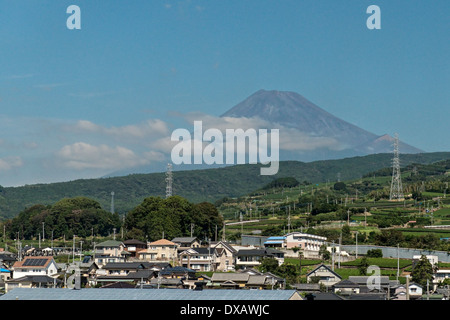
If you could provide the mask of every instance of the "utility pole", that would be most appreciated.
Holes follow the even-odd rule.
[[[74,234],[73,237],[73,264],[75,260],[75,240],[76,236]]]
[[[397,275],[396,279],[398,282],[399,278],[399,243],[397,246]]]
[[[334,243],[334,239],[332,242],[332,269],[334,272],[335,262],[335,252]]]
[[[342,230],[339,238],[339,257],[338,264],[338,268],[340,268],[341,258],[341,250],[342,234]]]
[[[83,241],[80,241],[80,262],[82,259],[82,247]]]

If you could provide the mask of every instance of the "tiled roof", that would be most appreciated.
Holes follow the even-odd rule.
[[[168,246],[166,245],[174,246],[177,244],[173,242],[166,239],[162,239],[149,243],[149,245],[164,245]]]

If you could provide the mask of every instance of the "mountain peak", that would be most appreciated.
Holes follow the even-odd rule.
[[[259,90],[223,114],[222,117],[243,117],[250,118],[257,117],[272,123],[277,123],[287,127],[296,128],[315,136],[331,136],[340,137],[342,132],[348,130],[358,131],[359,136],[363,133],[371,135],[370,133],[336,117],[313,103],[298,93],[289,91],[267,90]],[[371,139],[377,138],[374,134]]]
[[[376,153],[392,152],[392,144],[393,138],[387,134],[382,136],[376,135],[333,115],[321,108],[298,93],[289,91],[269,90],[262,89],[257,91],[244,100],[233,107],[223,114],[222,117],[247,118],[260,118],[280,127],[289,128],[295,128],[305,136],[316,137],[332,138],[338,141],[340,145],[340,149],[348,149],[350,155],[362,155]],[[403,144],[405,153],[413,153],[422,152],[422,150]],[[333,152],[329,150],[330,154]]]

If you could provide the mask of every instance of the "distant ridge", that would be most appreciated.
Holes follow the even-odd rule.
[[[181,196],[193,202],[200,202],[205,201],[214,202],[224,197],[236,197],[243,196],[264,186],[274,179],[281,177],[293,177],[300,181],[308,181],[312,183],[331,181],[336,181],[338,172],[342,180],[357,179],[368,173],[391,166],[392,162],[392,153],[361,156],[335,160],[324,160],[305,163],[298,161],[281,161],[279,173],[273,176],[261,176],[259,171],[260,165],[240,165],[210,169],[196,170],[174,171],[173,176],[173,194]],[[48,205],[56,202],[64,198],[82,196],[97,200],[105,210],[109,210],[111,201],[111,191],[115,192],[115,201],[114,206],[117,212],[121,214],[126,213],[139,204],[148,196],[165,196],[165,176],[164,172],[144,174],[135,174],[119,177],[92,179],[82,179],[73,181],[56,183],[29,185],[21,187],[8,187],[0,188],[0,219],[13,217],[26,208],[38,204]],[[408,154],[401,156],[402,167],[412,163],[426,164],[450,159],[450,152],[438,152],[434,153]]]

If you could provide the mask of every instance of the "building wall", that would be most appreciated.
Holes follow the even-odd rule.
[[[433,255],[437,256],[440,262],[450,262],[450,252],[442,251],[436,251],[426,250],[407,248],[399,248],[399,259],[412,259],[416,255]],[[370,245],[357,245],[358,254],[366,254],[368,250],[375,249],[381,249],[383,253],[383,257],[397,258],[397,247],[389,247]],[[343,250],[353,255],[356,251],[356,245],[342,245],[342,250]]]

